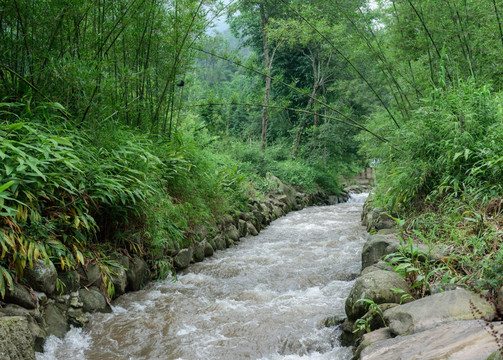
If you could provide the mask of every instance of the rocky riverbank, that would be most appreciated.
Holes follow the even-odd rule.
[[[408,294],[412,293],[411,286],[382,259],[386,255],[399,252],[402,245],[394,229],[394,221],[380,209],[374,209],[366,202],[362,215],[363,223],[371,233],[362,251],[362,268],[361,275],[356,281],[346,302],[346,312],[347,318],[342,325],[343,332],[341,338],[345,345],[354,346],[354,360],[393,359],[461,359],[480,360],[501,358],[503,326],[500,321],[496,321],[495,306],[484,297],[455,284],[436,284],[431,287],[431,295],[415,300]],[[440,262],[444,261],[449,249],[429,249],[425,244],[414,244],[415,249],[422,254],[421,261]]]
[[[66,272],[59,271],[52,265],[40,261],[34,264],[33,268],[27,268],[25,273],[28,285],[15,284],[13,293],[8,295],[0,305],[0,359],[35,359],[35,351],[42,351],[45,339],[52,334],[62,339],[71,326],[84,327],[89,320],[89,313],[111,311],[110,305],[101,290],[103,271],[95,261],[89,260],[85,265],[74,271]],[[345,191],[339,196],[326,197],[321,194],[307,196],[283,184],[271,174],[268,179],[275,184],[275,190],[262,201],[249,201],[249,212],[229,215],[219,220],[217,229],[210,230],[201,224],[191,230],[194,236],[176,251],[171,258],[167,259],[177,271],[185,269],[192,263],[203,261],[205,257],[212,256],[215,251],[226,249],[247,236],[254,236],[274,220],[293,210],[299,210],[308,205],[317,204],[333,204],[347,201],[349,195]],[[131,257],[121,254],[111,254],[110,258],[117,264],[112,277],[115,290],[114,299],[126,292],[139,290],[152,279],[147,260],[137,256]]]

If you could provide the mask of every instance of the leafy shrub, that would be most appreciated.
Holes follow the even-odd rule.
[[[388,137],[395,146],[394,151],[387,143],[376,148],[374,144],[367,143],[366,149],[371,157],[380,160],[380,186],[377,193],[377,198],[382,204],[394,209],[412,205],[415,200],[430,196],[443,196],[448,195],[456,197],[465,192],[476,191],[486,194],[493,194],[501,192],[502,160],[501,151],[503,134],[501,98],[501,94],[493,94],[488,86],[479,86],[473,81],[466,81],[447,89],[435,89],[408,121],[399,129],[394,130]]]
[[[95,242],[98,231],[105,231],[107,226],[115,227],[117,222],[126,220],[130,211],[138,211],[138,204],[144,201],[154,189],[146,183],[146,173],[154,171],[161,161],[144,149],[150,142],[146,139],[126,137],[112,148],[97,147],[85,132],[78,131],[71,125],[61,125],[58,118],[50,114],[51,106],[39,107],[33,110],[18,104],[1,103],[1,108],[17,111],[3,111],[4,122],[0,123],[0,157],[3,165],[0,169],[2,189],[0,193],[0,242],[4,269],[15,270],[21,277],[26,266],[33,266],[33,262],[39,258],[52,260],[63,269],[73,268],[78,264],[84,264],[84,257],[89,255],[90,244]]]

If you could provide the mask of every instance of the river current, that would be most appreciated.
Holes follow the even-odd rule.
[[[220,252],[178,275],[178,281],[171,279],[151,284],[143,290],[122,296],[113,303],[113,312],[109,314],[93,314],[86,329],[72,329],[63,340],[52,336],[47,340],[44,353],[37,353],[37,360],[73,359],[102,360],[132,359],[137,360],[165,359],[172,360],[230,360],[253,359],[269,360],[324,359],[352,359],[351,349],[340,346],[338,339],[340,332],[337,328],[326,328],[323,321],[329,316],[344,316],[344,304],[361,266],[360,253],[367,234],[360,224],[362,205],[366,195],[352,195],[350,202],[333,206],[311,207],[287,215],[275,221],[257,236],[244,238],[235,246]]]

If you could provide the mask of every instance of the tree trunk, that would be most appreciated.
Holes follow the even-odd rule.
[[[264,151],[266,146],[267,137],[268,117],[269,117],[268,110],[269,101],[270,99],[271,81],[270,74],[271,76],[272,63],[269,55],[268,40],[266,31],[267,19],[265,14],[264,3],[262,2],[260,3],[261,25],[262,35],[264,55],[264,60],[267,74],[266,81],[264,97],[263,103],[262,120],[261,148],[261,150]]]

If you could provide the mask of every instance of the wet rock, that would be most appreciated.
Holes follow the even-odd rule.
[[[39,307],[33,310],[29,310],[25,308],[18,305],[12,304],[8,304],[1,308],[0,309],[0,316],[20,316],[28,320],[28,329],[32,335],[35,340],[35,351],[42,351],[44,339],[48,336],[46,332],[38,325],[43,323],[44,321]]]
[[[356,350],[355,350],[353,359],[359,359],[361,354],[364,349],[377,342],[390,339],[393,337],[388,327],[382,328],[363,335],[362,339]]]
[[[30,293],[26,287],[18,283],[14,283],[13,293],[7,290],[6,295],[4,301],[10,303],[18,305],[28,309],[35,309],[37,305],[37,300]]]
[[[266,173],[266,179],[270,182],[271,186],[277,194],[283,195],[284,197],[282,201],[286,204],[291,208],[295,206],[296,202],[297,192],[292,188],[282,183],[281,180],[276,177],[270,173]]]
[[[62,289],[63,294],[69,294],[76,291],[80,288],[80,276],[78,272],[73,270],[74,271],[63,272],[58,274],[59,279],[64,285]]]
[[[193,262],[200,262],[204,260],[205,256],[204,254],[205,246],[202,242],[198,242],[196,241],[193,246]]]
[[[228,225],[224,233],[224,234],[226,237],[234,242],[239,241],[240,235],[240,233],[237,228],[233,225]]]
[[[82,309],[69,308],[67,313],[68,319],[69,324],[75,327],[79,327],[80,328],[85,326],[90,321],[89,316],[85,313],[84,313]]]
[[[370,273],[377,270],[391,270],[391,266],[389,264],[382,260],[379,260],[378,262],[372,265],[365,268],[361,271],[360,275],[364,275],[365,274]]]
[[[391,332],[396,335],[408,335],[438,326],[439,324],[461,320],[482,319],[492,320],[495,316],[495,310],[492,305],[478,295],[461,289],[437,294],[408,303],[391,309],[384,312],[384,316],[389,325]]]
[[[240,214],[239,212],[239,219],[240,219],[246,222],[251,220],[250,214],[249,214],[245,212],[241,212]]]
[[[81,277],[81,281],[82,285],[87,287],[92,286],[100,287],[101,283],[101,273],[100,269],[98,265],[94,263],[90,263],[86,266],[77,268],[77,271]]]
[[[84,289],[80,289],[78,293],[83,304],[83,311],[93,313],[96,312],[110,312],[111,310],[106,300],[104,295],[99,291],[93,288],[88,289],[90,290]]]
[[[216,250],[222,250],[226,249],[226,242],[224,238],[222,236],[218,235],[214,238],[215,247],[216,245]]]
[[[137,291],[141,289],[150,279],[150,271],[148,265],[141,257],[135,256],[130,264],[127,273],[126,271],[127,281],[127,291]]]
[[[34,290],[46,293],[46,294],[50,295],[54,293],[56,289],[56,285],[57,273],[56,269],[52,262],[46,263],[42,260],[38,260],[33,264],[33,268],[29,267],[25,269],[24,275],[28,283],[32,286]]]
[[[64,314],[55,304],[49,303],[45,309],[43,316],[48,334],[52,334],[59,338],[64,338],[65,334],[69,330],[69,326],[66,318]]]
[[[243,237],[247,236],[248,233],[247,222],[241,219],[239,219],[239,224],[238,228],[239,232],[239,237]]]
[[[341,327],[342,331],[340,339],[342,347],[343,346],[354,346],[357,341],[363,334],[363,331],[358,334],[355,332],[356,328],[354,321],[348,320],[350,319],[345,319]]]
[[[263,220],[264,217],[261,212],[260,212],[256,210],[254,211],[253,212],[253,224],[258,232],[259,231],[262,228]]]
[[[388,236],[378,235],[371,235],[368,239],[363,248],[362,253],[362,269],[377,263],[384,256],[396,252],[401,245],[397,237],[392,235]]]
[[[253,236],[257,236],[259,234],[257,230],[254,225],[250,222],[248,222],[247,225],[247,232]]]
[[[431,329],[406,336],[398,336],[389,340],[378,341],[367,347],[362,351],[360,359],[365,360],[400,359],[457,360],[461,359],[480,360],[485,360],[499,347],[492,336],[478,320],[469,320],[446,323]],[[495,331],[499,333],[503,333],[503,324],[495,325]]]
[[[396,293],[391,289],[400,289],[406,292],[410,291],[409,290],[407,282],[399,275],[393,271],[377,270],[363,275],[357,279],[346,301],[345,306],[346,313],[349,319],[353,321],[366,314],[368,305],[364,302],[358,302],[359,299],[368,299],[373,301],[377,304],[390,303],[400,303],[401,294]]]
[[[282,216],[283,216],[283,212],[279,206],[273,206],[272,213],[274,217],[274,219],[276,219]]]
[[[188,267],[189,266],[192,259],[192,249],[183,249],[179,251],[179,252],[174,258],[174,264],[177,269],[184,269]]]
[[[332,316],[325,319],[324,324],[325,327],[333,327],[341,324],[344,323],[346,317],[342,316],[334,315],[336,316]]]
[[[114,286],[115,293],[114,294],[114,298],[124,294],[126,292],[127,284],[127,277],[126,270],[122,267],[116,266],[118,267],[112,267],[112,271],[115,273],[111,276],[111,280]]]
[[[210,257],[214,254],[214,250],[210,243],[206,240],[203,241],[204,249],[204,256],[206,257]]]
[[[28,360],[35,359],[34,344],[34,339],[28,328],[28,321],[25,317],[17,316],[10,317],[4,316],[6,317],[0,317],[0,358],[3,360]]]

